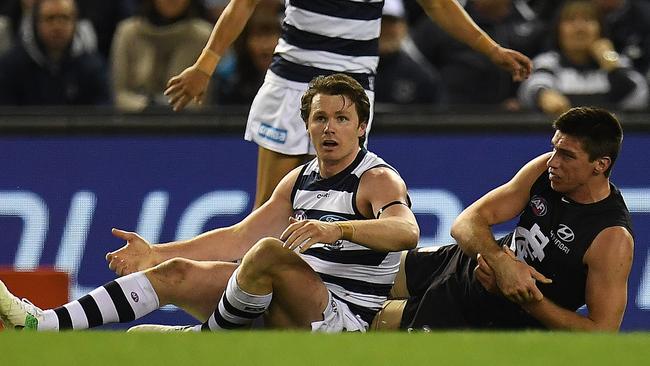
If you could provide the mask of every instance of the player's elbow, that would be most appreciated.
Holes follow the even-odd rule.
[[[464,235],[467,231],[465,228],[467,224],[467,220],[464,214],[462,212],[454,221],[451,226],[450,235],[458,242],[462,241],[462,239]]]
[[[419,241],[420,235],[420,231],[419,226],[415,223],[409,223],[405,231],[404,240],[404,246],[403,250],[408,250],[417,247]]]

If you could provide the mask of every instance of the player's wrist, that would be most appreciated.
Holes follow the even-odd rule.
[[[349,241],[354,241],[354,235],[356,230],[352,222],[344,221],[342,222],[335,222],[336,226],[339,228],[340,232],[340,239],[346,240]]]
[[[196,68],[208,76],[212,76],[220,60],[221,56],[207,47],[203,49],[201,54],[195,63]]]

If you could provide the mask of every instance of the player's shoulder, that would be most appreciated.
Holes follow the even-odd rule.
[[[395,170],[388,166],[376,166],[366,171],[361,175],[359,184],[361,188],[364,188],[374,190],[379,190],[390,189],[390,187],[401,187],[405,186],[405,182]]]

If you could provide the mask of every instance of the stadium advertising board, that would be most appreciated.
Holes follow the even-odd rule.
[[[109,233],[112,227],[137,231],[153,243],[187,238],[209,229],[237,222],[250,211],[254,195],[256,146],[242,141],[239,136],[119,136],[76,135],[72,136],[0,136],[0,231],[2,235],[0,265],[26,270],[49,266],[68,271],[72,277],[71,295],[77,297],[115,277],[103,260],[106,253],[123,244]],[[421,227],[423,246],[451,243],[448,229],[458,213],[484,193],[509,179],[520,166],[538,154],[550,148],[550,134],[439,135],[371,135],[370,148],[398,169],[408,184],[415,212]],[[636,239],[634,263],[630,280],[628,307],[623,326],[626,330],[650,330],[650,190],[648,150],[650,135],[628,134],[625,139],[623,151],[613,173],[613,180],[622,190],[632,214]],[[191,318],[172,307],[143,318],[140,322],[179,324],[192,322]],[[504,224],[495,229],[500,233],[512,228],[512,224]]]

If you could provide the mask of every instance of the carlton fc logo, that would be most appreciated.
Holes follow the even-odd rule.
[[[558,229],[556,233],[558,237],[558,238],[567,243],[572,241],[575,239],[575,235],[571,228],[564,224],[560,224]]]
[[[531,208],[534,215],[539,216],[545,216],[548,211],[548,205],[546,201],[543,197],[537,196],[533,196],[531,199],[529,204]]]

